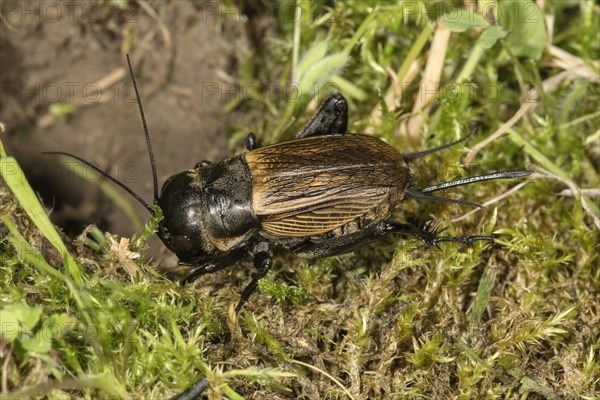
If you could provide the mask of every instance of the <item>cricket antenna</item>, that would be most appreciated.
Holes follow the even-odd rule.
[[[74,159],[78,161],[91,168],[105,178],[116,184],[127,192],[139,202],[153,215],[155,215],[155,211],[150,207],[148,203],[127,186],[115,178],[114,178],[102,170],[91,163],[80,157],[70,153],[58,151],[51,152],[42,152],[42,154],[47,155],[60,155],[69,157]]]
[[[145,135],[147,148],[149,154],[153,177],[154,191],[154,196],[153,203],[155,206],[158,202],[158,187],[156,167],[149,134],[139,92],[131,64],[129,54],[126,55],[129,70],[137,100]],[[123,189],[133,197],[140,203],[154,216],[156,213],[152,207],[142,198],[127,186],[91,163],[80,157],[70,153],[58,151],[54,152],[42,152],[42,154],[49,155],[61,155],[73,158],[78,161],[91,168],[98,173]]]
[[[137,101],[143,126],[149,156],[152,170],[153,178],[153,184],[154,194],[153,203],[154,205],[158,204],[158,183],[156,167],[149,133],[143,109],[141,99],[135,78],[132,67],[130,59],[129,54],[126,54],[127,62]]]
[[[472,130],[469,134],[462,138],[453,142],[437,147],[413,153],[405,154],[404,157],[407,161],[411,161],[445,149],[456,145],[467,140],[474,132],[476,130]]]

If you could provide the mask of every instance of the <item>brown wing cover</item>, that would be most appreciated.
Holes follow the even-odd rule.
[[[262,229],[270,235],[278,237],[298,237],[319,235],[328,232],[373,212],[392,210],[402,198],[409,180],[407,168],[402,155],[381,140],[367,135],[349,134],[336,136],[323,136],[292,140],[254,150],[244,154],[252,177],[253,191],[253,208],[262,225]]]

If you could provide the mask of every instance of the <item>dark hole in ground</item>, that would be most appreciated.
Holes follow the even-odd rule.
[[[172,174],[192,167],[200,160],[221,160],[228,155],[227,129],[241,117],[236,113],[224,114],[223,108],[230,85],[222,76],[231,76],[240,56],[250,51],[246,42],[248,28],[242,18],[223,18],[216,7],[200,7],[194,2],[150,2],[158,19],[133,2],[127,15],[109,6],[109,2],[99,4],[100,16],[86,15],[81,3],[76,3],[59,18],[44,15],[45,7],[39,7],[38,13],[25,13],[26,2],[12,2],[0,29],[1,90],[0,103],[0,120],[6,124],[7,132],[2,138],[10,155],[15,156],[47,207],[52,210],[51,219],[70,236],[76,236],[89,224],[94,223],[118,235],[131,236],[136,230],[125,214],[102,194],[97,183],[88,183],[58,166],[57,159],[39,155],[43,151],[64,151],[76,154],[127,181],[128,186],[150,203],[152,198],[152,179],[141,123],[128,76],[123,74],[126,63],[123,52],[131,53],[154,146],[160,186]],[[49,114],[49,105],[76,103],[76,113],[63,122]],[[133,204],[141,221],[147,221],[149,213],[124,192],[119,192]],[[150,255],[166,253],[156,239]],[[209,86],[218,88],[216,94],[205,90]],[[109,82],[120,73],[120,78]]]

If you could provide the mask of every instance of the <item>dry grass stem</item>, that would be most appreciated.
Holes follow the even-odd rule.
[[[429,107],[435,97],[441,81],[442,73],[446,58],[451,31],[441,23],[438,23],[434,34],[429,52],[428,59],[414,104],[412,111],[412,117],[407,121],[405,129],[408,136],[411,141],[416,142],[420,135],[421,128],[425,119],[426,107]]]

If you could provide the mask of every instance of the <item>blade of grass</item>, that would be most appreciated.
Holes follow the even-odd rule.
[[[339,88],[339,89],[350,97],[356,99],[360,101],[364,101],[368,99],[368,94],[363,90],[351,82],[345,79],[338,75],[331,76],[330,82]]]
[[[497,271],[496,270],[495,265],[488,264],[485,269],[482,277],[479,283],[473,306],[467,314],[467,320],[472,323],[477,324],[481,321],[481,318],[488,304],[491,292],[494,286]]]
[[[300,77],[299,70],[299,54],[301,35],[301,26],[302,8],[300,4],[300,0],[297,0],[295,6],[295,16],[293,34],[292,59],[292,82],[298,82]]]
[[[467,60],[457,78],[456,81],[459,84],[471,78],[484,52],[484,48],[481,42],[477,41],[473,47]]]
[[[5,150],[1,140],[0,141],[0,158],[7,157],[7,154]],[[1,134],[4,131],[0,131]]]
[[[492,134],[472,147],[465,157],[464,162],[467,165],[471,163],[477,153],[486,146],[508,132],[511,127],[515,124],[525,115],[527,111],[536,104],[532,102],[524,102],[521,106],[517,112],[507,121],[499,128]]]
[[[583,116],[564,123],[558,126],[559,129],[563,129],[577,125],[586,122],[595,118],[600,117],[600,111],[596,111],[596,112],[589,114]]]
[[[458,337],[455,342],[458,348],[471,360],[485,368],[486,370],[494,372],[494,369],[484,360],[477,355],[468,345],[465,341]]]
[[[82,311],[85,320],[90,324],[91,318],[86,310],[86,306],[78,290],[70,279],[50,265],[46,261],[40,253],[32,246],[28,243],[8,216],[3,216],[2,221],[8,229],[11,234],[8,238],[8,240],[25,262],[32,265],[40,271],[63,281],[68,287],[75,302]]]
[[[414,61],[419,55],[423,49],[433,32],[433,24],[427,23],[424,27],[415,41],[411,47],[399,70],[398,69],[397,77],[399,82],[404,82],[404,79],[411,66]]]
[[[574,186],[577,186],[568,175],[528,141],[515,131],[511,129],[508,130],[510,139],[516,144],[523,147],[523,150],[538,162],[540,166]],[[597,204],[586,196],[582,196],[586,201],[589,208],[596,217],[600,217],[600,210]]]
[[[342,52],[346,55],[349,55],[352,50],[365,33],[369,25],[378,14],[378,6],[374,6],[369,15],[365,18],[350,40],[344,48]]]
[[[326,376],[329,379],[342,389],[345,394],[352,400],[354,400],[354,398],[347,388],[343,386],[343,384],[337,379],[327,372],[312,365],[297,360],[291,359],[289,361],[296,364],[306,367]]]
[[[38,250],[25,240],[15,225],[8,216],[2,216],[2,221],[9,231],[11,235],[7,239],[25,263],[32,265],[42,273],[58,279],[65,282],[67,279],[62,273],[50,265],[46,261]]]
[[[54,226],[49,219],[16,160],[12,157],[2,157],[0,160],[0,173],[7,184],[29,217],[46,238],[57,250],[61,254],[68,276],[72,277],[76,285],[79,287],[83,286],[83,280],[79,266],[64,244]]]
[[[428,60],[424,70],[416,99],[419,99],[414,102],[410,117],[405,126],[401,125],[400,131],[405,132],[408,138],[414,143],[420,138],[421,130],[428,109],[430,108],[438,90],[439,82],[441,82],[444,64],[446,57],[451,35],[451,31],[442,24],[438,23],[434,32],[430,47]],[[432,91],[431,88],[437,88]]]
[[[29,398],[50,394],[54,390],[67,390],[91,388],[95,388],[99,389],[110,397],[114,396],[121,398],[125,397],[126,391],[124,387],[118,382],[114,376],[107,372],[97,375],[89,375],[78,378],[65,380],[61,382],[46,382],[18,391],[3,395],[3,399],[7,400]]]

